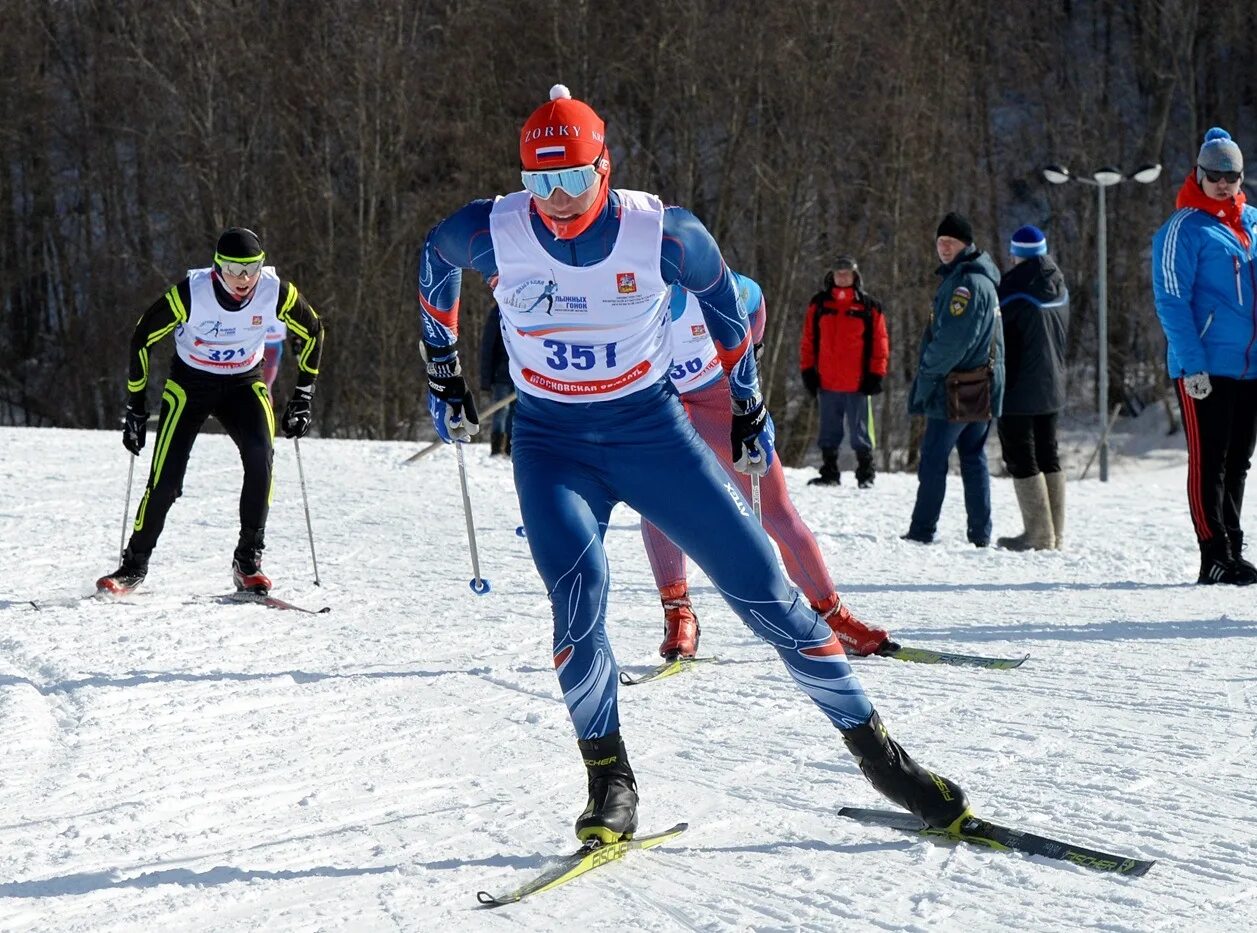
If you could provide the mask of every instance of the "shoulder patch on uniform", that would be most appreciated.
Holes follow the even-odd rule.
[[[972,296],[971,290],[963,286],[958,286],[953,292],[949,305],[949,309],[952,316],[959,316],[963,315]]]

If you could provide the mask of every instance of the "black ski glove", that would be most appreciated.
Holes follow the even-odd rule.
[[[758,394],[748,399],[732,399],[732,416],[731,439],[734,466],[739,472],[763,476],[771,465],[774,447],[775,427],[761,398]]]
[[[467,387],[456,350],[426,346],[428,363],[426,368],[429,388],[428,407],[438,434],[444,442],[465,441],[479,432],[479,421],[473,393]]]
[[[819,375],[815,367],[801,370],[802,381],[807,391],[814,397],[817,395],[819,388]]]
[[[292,438],[300,438],[305,436],[311,427],[312,419],[312,396],[314,391],[313,386],[295,388],[282,416],[282,427],[285,437]]]
[[[870,396],[880,394],[883,390],[883,376],[872,373],[866,373],[862,379],[858,390],[863,394]]]
[[[141,393],[138,397],[133,396],[127,404],[124,414],[123,445],[132,455],[138,455],[145,445],[148,414],[144,397]]]

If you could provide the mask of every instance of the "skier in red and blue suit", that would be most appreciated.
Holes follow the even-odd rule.
[[[837,593],[814,536],[790,500],[780,459],[774,458],[761,483],[762,517],[765,530],[777,544],[788,575],[851,654],[890,653],[898,647],[886,630],[869,627],[855,616]],[[724,440],[730,429],[729,388],[699,302],[687,291],[674,287],[670,299],[673,364],[668,374],[695,428],[746,497],[750,491],[750,478],[734,469]],[[642,520],[643,541],[664,609],[665,631],[659,654],[666,659],[695,657],[701,629],[689,598],[685,554],[648,520]],[[734,272],[740,298],[750,314],[750,325],[757,357],[762,344],[767,315],[762,289],[754,279]]]
[[[550,598],[554,622],[553,660],[587,770],[588,804],[575,823],[578,838],[608,844],[636,832],[638,794],[619,728],[617,669],[605,628],[609,573],[603,540],[613,506],[622,501],[649,519],[701,566],[745,624],[777,650],[793,678],[840,730],[865,775],[881,792],[935,826],[957,826],[969,809],[959,786],[918,766],[890,737],[849,666],[839,640],[786,582],[769,541],[742,495],[695,431],[667,375],[671,364],[669,290],[674,284],[697,296],[729,384],[732,410],[731,452],[737,470],[764,474],[773,460],[773,426],[759,391],[749,323],[734,281],[712,237],[694,214],[642,192],[611,188],[604,122],[559,84],[520,131],[523,191],[465,205],[429,231],[419,260],[419,296],[429,388],[429,408],[440,436],[448,442],[465,441],[479,429],[473,397],[464,380],[456,347],[462,269],[474,269],[493,287],[518,398],[512,442],[513,470],[529,547]]]

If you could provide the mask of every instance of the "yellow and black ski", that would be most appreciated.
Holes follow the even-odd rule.
[[[619,676],[619,683],[626,686],[638,685],[667,678],[690,670],[697,664],[716,662],[716,658],[712,656],[706,657],[682,658],[664,662],[649,672],[639,677],[634,677],[621,670]]]
[[[978,667],[990,669],[1014,669],[1019,667],[1029,659],[1029,654],[1016,658],[994,657],[948,652],[941,652],[928,649],[905,646],[900,646],[889,652],[876,656],[917,663]]]
[[[956,832],[930,827],[913,814],[901,811],[843,807],[838,814],[870,825],[883,826],[912,833],[919,836],[973,844],[1000,851],[1014,851],[1063,861],[1095,870],[1136,877],[1146,874],[1156,861],[1133,858],[1073,844],[994,823],[974,817],[964,821]]]
[[[528,896],[550,890],[605,865],[623,858],[631,850],[652,848],[673,839],[688,828],[688,823],[679,823],[668,830],[650,835],[639,836],[611,844],[603,844],[596,840],[592,840],[573,853],[559,858],[528,882],[509,893],[495,896],[483,891],[477,892],[477,900],[486,907],[496,907],[517,902]]]

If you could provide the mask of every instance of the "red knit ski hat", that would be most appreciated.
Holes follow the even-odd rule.
[[[523,169],[531,171],[587,165],[594,163],[603,153],[605,145],[605,123],[588,104],[573,98],[567,87],[557,83],[550,91],[550,101],[537,108],[523,125],[520,137],[520,156]]]

